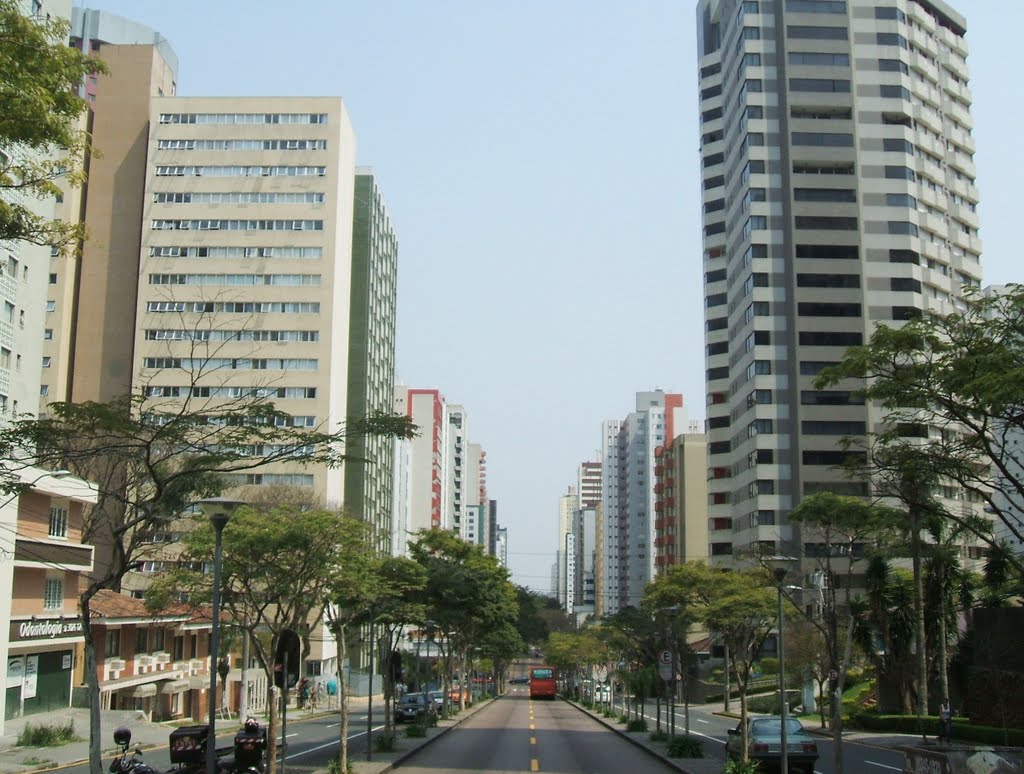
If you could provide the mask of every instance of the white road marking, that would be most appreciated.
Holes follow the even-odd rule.
[[[708,720],[699,718],[695,718],[696,722],[707,724],[711,723]]]
[[[324,749],[331,746],[339,744],[338,740],[334,740],[319,746],[286,756],[286,760],[290,760],[302,756],[306,754]],[[350,734],[348,738],[351,739],[367,734],[366,730],[354,734]],[[371,729],[375,731],[381,730],[385,727],[382,725]]]
[[[866,759],[865,763],[887,769],[895,771],[903,771],[903,769],[899,767],[896,767],[872,761],[867,761]]]
[[[719,742],[722,741],[710,736],[690,729],[690,734],[700,736],[715,742]],[[680,731],[680,719],[677,714],[676,730]],[[645,714],[642,716],[648,719],[657,721],[657,718]],[[663,725],[668,726],[664,722]]]

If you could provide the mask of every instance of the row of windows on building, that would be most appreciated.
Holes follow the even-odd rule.
[[[163,177],[169,176],[204,177],[250,177],[273,176],[326,176],[326,166],[276,165],[157,165],[156,170],[156,176]]]
[[[257,285],[280,286],[319,286],[321,282],[321,275],[316,274],[176,274],[149,274],[148,281],[150,285],[183,285],[206,286],[252,286]]]
[[[155,230],[192,230],[255,231],[323,231],[323,220],[314,219],[178,219],[153,219],[150,227]]]
[[[323,256],[323,247],[252,247],[230,246],[213,247],[203,246],[152,246],[149,251],[151,257],[226,258],[287,258],[318,259]]]
[[[149,369],[180,369],[200,373],[206,373],[222,370],[318,370],[318,360],[307,358],[188,358],[166,357],[145,357],[143,361],[143,367]]]
[[[237,342],[316,342],[320,340],[320,332],[316,330],[235,330],[213,329],[146,329],[145,340],[166,341]]]
[[[311,124],[326,124],[328,120],[327,114],[321,113],[168,113],[161,113],[159,117],[159,124],[238,124],[242,125],[257,124],[296,124],[300,125]]]
[[[272,314],[320,314],[320,306],[319,302],[270,302],[248,301],[220,302],[204,301],[149,301],[146,308],[147,312],[156,313],[197,313],[201,314],[218,313]]]
[[[317,395],[317,387],[277,387],[255,386],[155,386],[151,385],[146,387],[144,393],[146,397],[196,397],[237,399],[246,398],[315,399]]]
[[[323,139],[158,139],[157,150],[203,150],[226,151],[262,151],[285,150],[327,150],[327,140]]]
[[[301,192],[297,193],[287,192],[158,192],[153,194],[153,202],[158,203],[242,204],[316,204],[325,202],[325,194],[321,192]]]

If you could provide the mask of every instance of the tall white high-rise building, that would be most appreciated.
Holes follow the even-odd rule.
[[[605,614],[613,614],[623,607],[638,605],[645,586],[654,576],[655,546],[655,496],[654,485],[655,451],[675,435],[675,428],[685,426],[685,414],[682,404],[682,395],[657,390],[636,393],[636,409],[621,420],[607,420],[603,423],[602,442],[602,553],[601,570],[604,576],[601,586]]]
[[[702,174],[709,486],[709,538],[712,561],[728,562],[740,551],[774,552],[802,542],[786,514],[806,495],[826,489],[854,495],[868,494],[865,483],[848,480],[837,467],[846,456],[839,439],[878,430],[883,415],[857,397],[855,383],[819,391],[813,381],[822,369],[841,360],[848,347],[865,342],[878,324],[894,325],[923,312],[947,313],[960,306],[963,288],[981,284],[977,205],[965,19],[942,0],[700,0],[697,6]]]

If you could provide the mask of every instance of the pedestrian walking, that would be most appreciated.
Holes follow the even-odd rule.
[[[939,733],[938,740],[940,744],[944,743],[948,744],[952,744],[952,721],[953,711],[948,700],[944,700],[939,709]]]

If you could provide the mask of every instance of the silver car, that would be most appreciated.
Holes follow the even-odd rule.
[[[764,771],[778,771],[781,764],[781,718],[777,716],[748,718],[748,758],[761,763]],[[788,766],[790,774],[813,774],[818,752],[816,741],[803,727],[799,720],[788,717],[786,721]],[[742,756],[742,745],[741,724],[734,729],[729,730],[726,745],[727,756],[732,760],[740,760]]]

